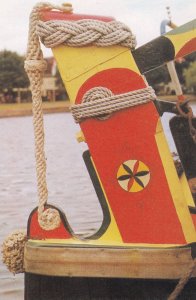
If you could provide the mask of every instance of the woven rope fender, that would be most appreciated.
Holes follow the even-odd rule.
[[[88,20],[70,21],[48,21],[46,22],[40,21],[37,23],[36,32],[40,37],[42,42],[45,46],[50,48],[58,46],[60,44],[65,44],[69,46],[78,47],[90,45],[94,44],[95,46],[105,47],[113,45],[119,45],[134,49],[136,45],[136,39],[129,28],[121,22],[116,21],[106,22],[95,20],[86,19]]]
[[[144,104],[156,99],[156,96],[152,87],[149,86],[143,89],[140,89],[123,94],[113,95],[111,91],[107,89],[102,87],[98,87],[90,89],[84,96],[81,104],[71,106],[71,111],[73,115],[75,122],[78,123],[88,118],[93,117],[101,117],[118,111],[124,109],[134,106]]]
[[[21,231],[18,230],[9,235],[4,241],[2,247],[3,263],[5,263],[5,264],[9,270],[11,272],[15,274],[24,272],[23,259],[24,261],[24,248],[27,238],[25,231],[19,230]]]

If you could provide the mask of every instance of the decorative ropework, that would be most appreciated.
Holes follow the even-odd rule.
[[[110,90],[102,87],[96,87],[89,90],[84,96],[81,104],[74,105],[70,108],[76,123],[79,123],[87,118],[94,117],[100,118],[100,116],[106,116],[123,109],[147,103],[151,101],[157,99],[153,89],[149,86],[142,89],[135,90],[127,93],[114,95],[112,93]],[[105,117],[101,117],[103,119]]]
[[[38,21],[36,31],[42,42],[46,47],[51,48],[55,47],[61,44],[64,44],[68,46],[77,47],[87,46],[92,44],[99,47],[105,47],[115,45],[119,45],[133,49],[136,47],[136,39],[129,27],[122,23],[117,21],[104,22],[102,21],[90,19],[83,19],[85,20],[71,21],[61,21],[59,20],[42,22],[44,21]]]

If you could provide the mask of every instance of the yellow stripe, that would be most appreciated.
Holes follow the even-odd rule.
[[[107,204],[107,205],[109,209],[111,220],[111,222],[108,228],[104,234],[99,238],[99,242],[106,244],[117,243],[123,244],[122,238],[120,233],[115,219],[111,208],[102,184],[98,173],[96,169],[95,165],[92,158],[91,159],[91,160],[100,183],[102,191],[103,191]]]
[[[192,207],[195,207],[195,204],[193,199],[192,194],[189,187],[186,176],[185,177],[185,173],[184,172],[180,178],[180,181],[183,192],[186,200],[187,204],[188,205]]]
[[[71,245],[87,247],[85,246],[92,246],[119,247],[128,248],[132,247],[137,248],[159,248],[178,247],[182,246],[184,245],[176,244],[157,244],[137,243],[123,243],[112,241],[105,242],[104,240],[104,243],[99,239],[100,240],[78,240],[73,238],[71,239],[64,239],[66,240],[60,239],[54,239],[36,240],[32,240],[30,239],[27,241],[36,246],[51,246],[53,245],[58,247],[58,245],[61,246],[67,246]]]
[[[165,173],[170,190],[173,200],[175,208],[182,227],[182,231],[183,231],[187,243],[191,243],[196,241],[196,233],[188,207],[180,184],[171,154],[162,129],[161,121],[159,119],[159,121],[157,125],[156,134],[155,136],[160,155],[163,165],[165,172]]]

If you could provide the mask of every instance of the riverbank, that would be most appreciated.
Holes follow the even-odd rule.
[[[32,103],[13,103],[9,104],[0,104],[0,118],[11,117],[23,116],[27,116],[32,115]],[[43,102],[43,110],[44,114],[52,113],[56,113],[69,112],[70,110],[70,103],[67,99],[66,101],[45,102]],[[165,96],[159,96],[156,98],[168,101],[173,101],[173,102],[177,101],[177,99],[175,95],[169,95]],[[194,95],[186,95],[188,96],[184,96],[191,101],[196,102],[196,96]]]
[[[157,98],[163,100],[174,102],[178,101],[177,100],[177,96],[175,95],[158,95]],[[184,96],[186,100],[190,100],[192,102],[196,102],[196,95],[190,94],[186,95],[184,95]]]
[[[23,116],[27,116],[32,115],[32,103],[13,103],[9,104],[0,104],[0,118],[11,117]],[[54,102],[43,102],[43,110],[44,114],[52,113],[69,112],[70,102],[68,101],[58,101]]]

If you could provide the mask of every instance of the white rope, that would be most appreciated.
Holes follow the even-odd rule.
[[[69,46],[77,47],[86,46],[91,44],[102,47],[105,47],[113,45],[119,45],[133,49],[136,47],[136,38],[128,27],[122,23],[117,21],[105,22],[97,20],[89,19],[83,19],[85,20],[73,21],[62,21],[58,20],[52,21],[45,21],[47,22],[39,21],[37,24],[37,33],[40,37],[43,44],[47,47],[52,48],[57,46],[61,44],[65,44]]]
[[[30,16],[29,33],[27,52],[25,64],[25,69],[28,75],[30,82],[32,94],[33,114],[34,133],[35,139],[35,146],[36,168],[37,177],[38,193],[39,200],[38,211],[38,220],[41,227],[46,230],[51,230],[59,227],[60,223],[60,216],[57,210],[53,209],[44,209],[47,202],[48,196],[47,184],[46,179],[46,162],[44,148],[44,124],[43,119],[42,104],[41,89],[42,85],[43,73],[46,68],[46,63],[43,59],[43,56],[38,36],[36,32],[36,27],[39,20],[39,14],[41,10],[49,10],[56,9],[68,12],[72,12],[72,7],[68,4],[63,7],[54,6],[49,3],[38,3],[33,9]]]
[[[113,95],[111,91],[105,88],[99,87],[93,88],[88,91],[84,96],[81,104],[74,105],[70,108],[76,123],[78,123],[88,118],[94,117],[107,116],[107,115],[120,110],[139,105],[144,104],[148,102],[156,99],[155,91],[149,86],[142,89],[135,90],[124,94]]]

